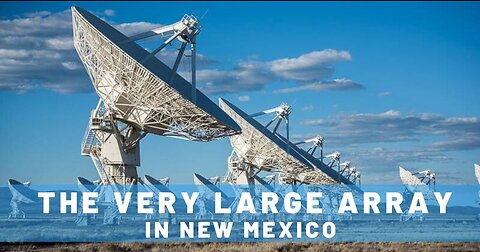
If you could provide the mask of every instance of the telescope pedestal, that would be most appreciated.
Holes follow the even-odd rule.
[[[10,205],[12,209],[12,210],[9,214],[8,219],[25,219],[25,213],[21,210],[19,209],[19,205],[17,201],[16,200],[12,198],[11,203],[10,201]]]
[[[114,192],[119,192],[123,194],[126,192],[136,191],[136,185],[140,180],[138,176],[137,167],[140,166],[140,140],[147,134],[130,125],[124,125],[120,122],[116,120],[114,114],[107,110],[101,101],[100,101],[96,109],[92,111],[89,126],[82,145],[82,154],[90,156],[101,179],[99,186],[95,189],[99,194],[99,202],[107,208],[104,211],[104,224],[117,224],[120,220],[120,216],[116,207],[115,208]],[[78,225],[88,224],[89,220],[85,218],[85,214],[81,213],[78,216]]]

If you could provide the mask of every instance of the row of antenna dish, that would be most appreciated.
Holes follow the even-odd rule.
[[[324,158],[329,158],[328,167],[332,168],[336,167],[338,172],[355,184],[361,184],[360,180],[361,174],[355,166],[351,166],[351,162],[347,161],[342,163],[340,162],[341,154],[340,152],[336,151],[330,154],[324,155],[324,137],[320,135],[318,135],[292,144],[297,145],[310,144],[306,152],[313,157],[315,156],[317,148],[320,152],[320,156],[316,158],[323,162]],[[286,103],[279,104],[279,106],[269,109],[250,115],[253,118],[261,115],[274,114],[276,115],[264,126],[268,129],[270,125],[276,121],[275,125],[272,131],[275,134],[279,134],[278,129],[282,121],[285,120],[287,144],[290,142],[290,129],[289,124],[290,116],[293,111],[292,107]]]
[[[196,38],[200,31],[200,24],[194,16],[186,15],[178,22],[128,37],[94,15],[78,7],[72,7],[74,45],[91,79],[96,92],[100,98],[99,104],[92,114],[82,147],[82,154],[91,156],[102,180],[125,183],[138,180],[137,168],[140,164],[139,147],[140,140],[149,133],[164,136],[184,138],[188,140],[207,141],[229,136],[236,156],[230,160],[241,163],[249,169],[246,180],[251,181],[253,175],[261,171],[279,172],[291,182],[313,184],[323,183],[334,184],[355,184],[360,182],[360,172],[348,163],[341,163],[339,151],[323,156],[323,137],[319,136],[300,142],[296,145],[290,142],[290,116],[292,109],[290,105],[283,103],[278,106],[248,116],[237,107],[221,99],[220,104],[221,109],[196,88]],[[178,40],[181,44],[176,59],[172,67],[168,67],[155,56],[173,42]],[[186,81],[177,71],[188,43],[191,47],[191,82]],[[166,40],[150,52],[135,42],[154,36],[162,36]],[[260,125],[254,118],[268,114],[274,114],[273,118],[265,125]],[[285,137],[278,133],[282,121],[285,123],[286,133]],[[312,143],[308,150],[302,150],[297,145]],[[314,157],[316,149],[320,149],[320,159]],[[323,163],[323,158],[331,158],[327,165]]]
[[[257,174],[262,171],[272,173],[265,178],[271,183],[276,180],[274,175],[278,174],[279,182],[316,185],[327,184],[345,184],[359,192],[360,172],[349,162],[341,162],[341,153],[337,151],[327,155],[323,154],[324,137],[318,136],[292,144],[290,140],[290,116],[292,109],[290,105],[283,103],[279,106],[249,115],[226,100],[219,99],[220,108],[196,88],[196,37],[200,31],[199,21],[193,16],[186,15],[178,22],[128,37],[91,13],[78,7],[72,7],[74,46],[87,71],[100,100],[91,115],[81,150],[82,155],[90,156],[100,177],[99,184],[130,184],[143,183],[136,172],[140,162],[139,143],[148,133],[197,141],[208,141],[229,136],[234,151],[228,160],[229,172],[227,182],[236,184],[245,183],[251,184],[258,180]],[[405,184],[416,190],[423,185],[435,184],[435,173],[428,171],[411,173],[400,167],[400,176]],[[154,56],[176,40],[180,41],[181,45],[173,66],[169,67]],[[191,56],[191,82],[186,81],[177,71],[185,52],[187,44],[190,44]],[[153,36],[163,36],[165,41],[152,51],[148,51],[135,42]],[[214,177],[209,181],[194,173],[196,182],[218,184],[221,177]],[[275,114],[264,126],[254,119],[266,114]],[[159,185],[169,184],[170,180],[157,181],[146,175],[144,180]],[[279,132],[281,122],[285,122],[286,136],[282,136]],[[306,151],[298,147],[305,144],[311,144]],[[320,150],[320,157],[315,157],[316,150]],[[330,159],[326,165],[323,161],[325,157]],[[17,181],[10,181],[14,184],[23,185]],[[114,213],[106,219],[115,218]]]

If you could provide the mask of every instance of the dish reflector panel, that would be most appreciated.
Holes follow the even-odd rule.
[[[151,190],[156,194],[160,193],[161,192],[171,192],[171,190],[166,186],[156,179],[148,175],[145,175],[144,178],[145,183],[148,187]]]
[[[79,188],[81,192],[93,192],[97,186],[97,185],[92,182],[91,181],[87,179],[82,177],[78,177],[77,179],[77,183]]]
[[[22,183],[18,181],[13,179],[9,179],[8,181],[8,185],[9,189],[11,192],[13,197],[17,202],[21,202],[27,204],[32,204],[36,202],[37,200],[37,193],[36,191],[29,188]]]
[[[146,132],[160,135],[180,137],[192,140],[206,141],[239,133],[240,127],[200,91],[195,90],[195,102],[193,102],[192,85],[155,57],[151,57],[148,51],[102,20],[90,13],[78,7],[72,7],[74,45],[88,73],[96,91],[107,107],[113,111],[117,119],[134,126]],[[173,75],[173,81],[169,82]]]
[[[433,193],[429,186],[423,182],[409,171],[399,166],[399,170],[400,178],[402,182],[410,192],[421,192],[425,195],[432,195]]]
[[[194,184],[200,186],[201,186],[202,189],[205,189],[209,191],[209,193],[213,194],[217,192],[220,192],[223,199],[228,199],[227,195],[217,186],[214,184],[209,180],[199,174],[195,173],[194,174]]]

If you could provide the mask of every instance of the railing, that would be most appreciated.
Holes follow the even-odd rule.
[[[95,141],[95,135],[93,131],[89,128],[91,127],[87,127],[87,129],[84,135],[83,142],[82,140],[81,147],[81,154],[84,155],[89,155],[92,149],[94,141]]]
[[[84,136],[81,145],[81,155],[85,155],[86,156],[90,155],[92,149],[96,147],[95,144],[96,138],[94,130],[99,129],[103,126],[102,121],[99,117],[99,116],[103,116],[105,114],[106,110],[103,103],[100,100],[95,110],[92,110]]]

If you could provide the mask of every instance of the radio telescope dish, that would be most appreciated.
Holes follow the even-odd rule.
[[[132,37],[128,37],[94,15],[78,7],[72,7],[72,11],[74,38],[74,45],[89,75],[97,93],[108,109],[112,110],[115,118],[148,133],[186,138],[192,140],[206,141],[238,133],[240,129],[237,124],[221,110],[213,102],[177,73],[154,56],[169,43],[164,44],[156,50],[150,53],[134,41],[170,32],[175,34],[170,39],[181,38],[195,46],[195,37],[199,32],[198,22],[195,17],[186,16],[180,21],[171,26],[163,27]]]
[[[90,156],[101,179],[100,184],[137,184],[140,180],[136,168],[140,165],[140,142],[148,133],[197,141],[208,141],[240,133],[240,127],[224,112],[208,98],[196,88],[196,37],[200,31],[199,23],[194,16],[185,15],[180,21],[129,37],[126,36],[99,18],[79,7],[72,7],[73,33],[74,46],[91,80],[97,94],[100,98],[96,108],[92,111],[87,129],[81,147],[81,155]],[[154,56],[176,40],[180,41],[181,45],[173,67],[169,67]],[[191,73],[191,84],[176,72],[184,55],[187,44],[191,45],[190,57],[192,66]],[[156,49],[149,53],[135,41],[155,36],[169,37]]]
[[[12,198],[10,203],[12,210],[9,215],[9,218],[25,218],[25,214],[19,207],[20,204],[35,204],[37,201],[37,191],[31,189],[26,186],[30,183],[22,183],[18,181],[13,179],[8,179],[8,185],[9,189],[12,195]]]
[[[92,192],[96,190],[97,185],[92,182],[91,181],[87,179],[82,177],[78,177],[77,180],[77,184],[81,192]]]
[[[171,191],[165,184],[158,180],[148,175],[145,175],[144,177],[144,181],[146,186],[148,189],[156,194],[160,193],[161,192],[171,192]]]
[[[480,183],[480,165],[476,164],[474,164],[475,168],[475,174],[477,178],[479,185]]]
[[[273,133],[260,123],[237,107],[225,100],[220,98],[219,103],[220,107],[241,127],[242,134],[230,136],[231,144],[238,159],[260,170],[271,172],[278,172],[286,174],[290,178],[298,182],[305,184],[344,184],[352,187],[357,191],[362,191],[347,179],[333,169],[327,166],[309,154],[278,134]]]
[[[400,178],[402,182],[405,186],[405,190],[403,193],[403,197],[405,201],[404,205],[411,205],[414,193],[419,192],[423,194],[425,198],[430,199],[433,197],[432,183],[435,187],[435,181],[436,177],[435,173],[430,170],[427,170],[413,173],[407,170],[402,167],[399,167],[399,172]],[[400,217],[400,221],[417,220],[423,221],[425,215],[421,212],[410,213],[407,208]]]
[[[228,198],[226,194],[216,185],[213,183],[208,179],[200,175],[201,174],[194,173],[194,184],[200,187],[200,189],[205,190],[204,194],[205,193],[208,199],[212,199],[214,198],[214,194],[218,192],[221,193],[222,199],[223,199],[227,200]]]
[[[242,130],[242,134],[231,137],[231,144],[236,154],[243,160],[259,169],[267,171],[273,171],[281,167],[288,168],[292,171],[302,171],[313,167],[305,158],[296,152],[288,153],[287,147],[283,141],[274,135],[262,125],[235,106],[227,101],[220,98],[219,103],[220,107],[235,121],[239,124]]]
[[[363,191],[353,182],[342,174],[331,167],[324,163],[319,159],[315,158],[314,156],[303,149],[294,144],[289,143],[291,149],[295,150],[299,153],[313,165],[316,169],[302,174],[307,181],[311,181],[313,182],[308,184],[322,184],[321,177],[326,175],[335,180],[337,184],[345,185],[359,193],[363,193]],[[287,144],[287,140],[280,135],[277,136],[281,139]],[[333,153],[335,154],[339,152]]]
[[[429,196],[433,194],[431,187],[432,184],[435,185],[435,173],[429,170],[413,173],[407,170],[402,167],[399,167],[399,172],[401,181],[405,186],[407,190],[413,193],[416,192],[421,192],[425,195]]]
[[[8,185],[10,190],[12,194],[12,197],[16,199],[16,201],[20,203],[31,204],[35,203],[37,199],[37,192],[29,188],[24,184],[18,181],[13,179],[9,179],[8,181]]]
[[[220,177],[215,177],[210,179],[210,180],[194,172],[194,184],[198,187],[199,193],[199,197],[196,202],[196,206],[200,209],[196,214],[196,219],[203,219],[209,217],[212,219],[215,214],[215,209],[214,205],[215,197],[215,193],[220,193],[221,195],[222,201],[227,201],[229,200],[227,196],[217,185],[220,181]]]

